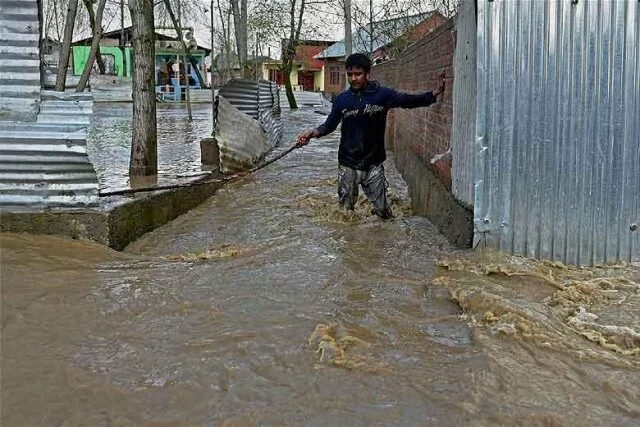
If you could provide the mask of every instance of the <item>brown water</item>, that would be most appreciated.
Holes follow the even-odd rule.
[[[157,104],[158,159],[158,169],[157,184],[162,185],[187,182],[189,177],[200,175],[207,172],[207,168],[203,167],[200,160],[200,140],[211,135],[212,129],[212,112],[211,105],[206,103],[196,103],[192,105],[192,121],[187,120],[187,115],[184,104],[161,103]],[[106,191],[131,187],[128,173],[129,167],[131,136],[132,103],[95,103],[93,120],[87,139],[87,151],[96,171],[101,189]],[[155,181],[143,186],[156,184]]]
[[[42,236],[2,235],[2,426],[106,426],[460,426],[603,426],[634,426],[640,424],[640,266],[580,269],[497,254],[454,251],[427,220],[411,216],[403,184],[390,164],[388,168],[397,220],[385,223],[371,216],[365,201],[350,215],[337,210],[335,193],[337,139],[313,143],[247,179],[229,184],[207,203],[137,241],[121,254],[95,244]],[[298,111],[289,117],[289,137],[323,117]]]

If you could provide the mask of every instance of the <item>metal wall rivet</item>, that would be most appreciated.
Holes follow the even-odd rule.
[[[630,226],[630,230],[632,231],[636,231],[638,228],[638,224],[634,223],[633,222]]]

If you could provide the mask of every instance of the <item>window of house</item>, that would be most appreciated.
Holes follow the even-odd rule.
[[[330,84],[333,85],[340,85],[340,77],[341,73],[340,66],[331,66],[330,69]]]

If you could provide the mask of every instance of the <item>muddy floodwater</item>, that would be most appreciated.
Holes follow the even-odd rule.
[[[200,163],[200,149],[199,142],[202,138],[210,136],[212,131],[212,109],[209,103],[193,103],[192,108],[192,121],[187,120],[186,105],[166,102],[157,104],[158,162],[157,184],[162,185],[186,182],[190,177],[208,172]],[[96,171],[101,189],[106,191],[131,187],[128,173],[131,148],[131,135],[132,103],[94,103],[92,123],[87,139],[88,154]]]
[[[335,194],[337,136],[314,142],[251,176],[228,184],[207,202],[118,252],[92,243],[45,236],[2,234],[2,369],[1,374],[2,426],[640,426],[640,265],[579,268],[492,253],[454,250],[427,220],[412,215],[404,184],[390,162],[387,166],[395,221],[383,222],[372,216],[364,200],[353,214],[339,211]],[[287,136],[275,153],[287,149],[294,134],[324,119],[309,110],[286,115]]]

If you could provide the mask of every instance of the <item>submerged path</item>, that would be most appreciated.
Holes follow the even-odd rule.
[[[122,254],[98,245],[44,236],[2,235],[2,425],[179,426],[489,426],[636,425],[640,419],[640,269],[636,266],[579,269],[496,254],[454,250],[426,219],[412,216],[403,182],[389,161],[390,193],[397,219],[385,223],[372,216],[364,199],[353,214],[337,209],[337,134],[296,151],[254,175],[229,184],[206,203],[130,245]],[[286,149],[298,132],[324,119],[310,110],[289,113],[285,140],[275,153]]]

